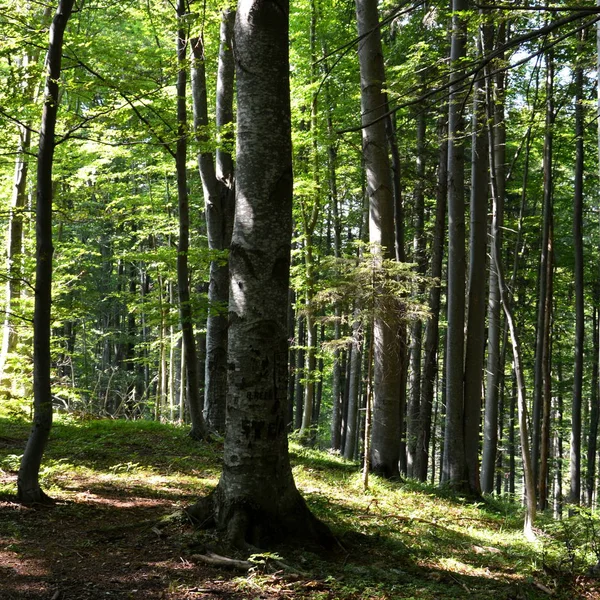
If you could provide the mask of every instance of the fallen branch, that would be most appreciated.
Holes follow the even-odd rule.
[[[249,561],[234,559],[218,555],[213,553],[207,554],[198,554],[192,555],[192,559],[196,560],[208,565],[238,570],[247,571],[256,566],[255,564]]]

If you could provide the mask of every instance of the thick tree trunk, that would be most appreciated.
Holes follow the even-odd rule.
[[[375,0],[356,0],[358,33],[362,40],[359,46],[359,61],[360,65],[363,150],[367,180],[367,194],[369,201],[369,239],[377,256],[381,258],[394,258],[394,231],[392,178],[384,120],[385,102],[383,87],[385,76],[377,4]],[[374,320],[374,331],[373,422],[371,452],[371,470],[390,479],[399,476],[400,443],[400,394],[401,384],[400,351],[397,316],[390,311],[384,314],[380,305]]]
[[[177,11],[179,26],[177,33],[177,59],[178,63],[177,84],[177,130],[178,134],[175,154],[179,216],[179,237],[177,257],[177,276],[179,300],[179,309],[187,372],[187,397],[192,425],[190,435],[195,439],[205,439],[208,434],[202,411],[202,400],[200,394],[198,368],[194,330],[194,321],[190,295],[190,287],[188,261],[189,241],[189,201],[187,189],[187,118],[186,95],[187,72],[186,63],[187,34],[182,21],[186,8],[185,0],[178,0]]]
[[[39,469],[52,424],[51,363],[50,341],[51,331],[52,269],[53,244],[52,239],[52,208],[53,194],[52,173],[55,143],[55,132],[59,102],[59,89],[64,33],[73,8],[74,0],[60,0],[50,28],[49,43],[46,61],[47,70],[37,163],[36,230],[36,271],[34,321],[34,405],[33,426],[21,462],[17,483],[19,500],[24,503],[44,502],[49,500],[39,485]]]
[[[226,529],[230,540],[240,546],[251,544],[264,546],[277,539],[331,542],[330,531],[311,514],[294,483],[289,459],[286,426],[287,354],[287,307],[292,226],[292,167],[288,45],[289,6],[285,1],[276,4],[250,0],[240,0],[235,26],[238,96],[236,214],[230,256],[230,322],[228,352],[228,398],[223,470],[218,486],[212,494],[189,509],[189,514],[201,522],[211,519],[218,527]]]
[[[465,457],[463,376],[464,372],[465,279],[465,223],[464,186],[464,125],[463,110],[465,98],[459,79],[463,73],[461,62],[466,54],[466,22],[464,13],[468,8],[468,0],[453,0],[452,34],[450,64],[451,71],[449,105],[448,212],[448,282],[447,301],[448,319],[446,369],[446,409],[444,462],[442,468],[442,482],[458,490],[469,492],[468,477]]]

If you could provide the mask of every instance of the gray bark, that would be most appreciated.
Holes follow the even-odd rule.
[[[464,13],[468,8],[468,0],[453,0],[452,32],[450,66],[449,124],[448,177],[448,283],[447,300],[448,322],[446,349],[446,411],[444,453],[444,461],[442,467],[442,482],[456,489],[468,491],[464,438],[464,405],[463,398],[465,299],[465,217],[464,194],[464,121],[462,113],[465,97],[458,79],[463,72],[460,64],[466,54],[466,23]]]
[[[286,427],[287,357],[287,307],[292,226],[292,163],[288,44],[289,7],[285,0],[276,4],[252,0],[240,0],[235,24],[238,125],[237,130],[236,207],[230,258],[230,272],[227,423],[222,474],[216,490],[189,510],[190,516],[201,521],[212,520],[218,527],[226,529],[231,541],[241,547],[249,543],[263,547],[279,539],[331,541],[329,530],[311,514],[295,485],[289,459]]]
[[[44,450],[46,446],[52,424],[51,365],[50,339],[51,335],[52,258],[53,254],[52,231],[52,212],[53,194],[52,173],[55,144],[55,133],[59,100],[59,85],[65,29],[73,9],[74,0],[60,0],[50,28],[46,62],[47,66],[37,162],[36,229],[36,270],[34,320],[34,371],[33,375],[34,405],[33,426],[21,461],[17,483],[19,501],[26,503],[37,503],[50,501],[39,485],[39,471]]]
[[[448,144],[444,118],[440,126],[440,146],[437,181],[435,224],[431,252],[431,277],[436,282],[430,289],[428,304],[430,315],[427,322],[425,337],[423,375],[421,387],[422,394],[420,406],[420,426],[417,439],[416,461],[414,471],[414,476],[424,483],[427,479],[427,473],[432,422],[432,411],[435,386],[438,373],[439,320],[443,253],[445,238],[445,228],[447,197],[447,167],[448,159],[447,154]]]
[[[483,365],[485,334],[485,295],[488,197],[488,146],[486,131],[485,92],[483,81],[475,83],[473,93],[471,181],[469,259],[468,307],[466,330],[465,366],[464,385],[464,425],[465,455],[469,489],[474,493],[480,493],[479,462],[479,440],[482,400]]]
[[[217,96],[216,117],[219,142],[216,152],[216,170],[212,152],[205,147],[198,155],[199,169],[203,185],[209,249],[219,255],[211,260],[208,291],[209,311],[207,319],[204,398],[204,415],[208,428],[220,433],[224,433],[227,390],[227,316],[225,310],[228,301],[229,287],[229,269],[227,260],[223,255],[223,251],[229,248],[233,223],[234,197],[234,168],[231,153],[232,138],[229,127],[233,120],[233,85],[234,81],[233,30],[235,11],[227,9],[222,14],[217,82]],[[203,40],[194,40],[192,44],[194,63],[192,74],[192,95],[194,107],[194,125],[200,142],[204,144],[211,143],[204,129],[208,126],[208,115]]]
[[[383,88],[385,76],[377,4],[375,0],[356,0],[358,34],[362,39],[358,50],[360,67],[363,151],[367,181],[367,195],[369,199],[369,240],[382,258],[394,258],[394,229],[392,179],[384,119],[373,122],[384,115],[386,103]],[[373,330],[374,342],[373,413],[371,456],[371,467],[374,472],[389,478],[399,477],[400,439],[400,390],[401,384],[400,351],[397,316],[390,314],[375,314]]]
[[[415,470],[418,434],[422,426],[420,422],[422,338],[423,328],[421,319],[417,319],[412,325],[411,330],[410,363],[410,395],[407,402],[406,437],[407,474],[410,478],[416,475]],[[414,221],[413,261],[417,264],[418,273],[422,275],[426,273],[425,241],[424,230],[425,162],[425,149],[426,127],[425,112],[420,110],[416,120],[417,136],[416,165],[416,182],[414,196]]]
[[[356,456],[357,441],[358,441],[360,381],[361,372],[362,354],[361,350],[362,344],[362,334],[360,324],[356,321],[353,326],[353,334],[351,343],[350,366],[348,404],[345,441],[343,457],[352,461]]]
[[[181,328],[184,345],[187,380],[186,394],[192,424],[190,434],[194,439],[204,439],[207,435],[206,426],[203,418],[194,330],[194,319],[190,296],[190,280],[188,263],[189,241],[189,199],[187,189],[187,117],[186,94],[187,81],[186,50],[188,41],[182,18],[186,11],[185,0],[178,0],[177,9],[178,27],[176,44],[178,69],[177,78],[177,138],[175,155],[179,217],[179,233],[177,259],[177,279]]]
[[[571,442],[570,449],[570,486],[569,501],[574,504],[579,504],[581,493],[581,453],[583,376],[584,356],[584,255],[582,230],[584,201],[583,194],[584,152],[583,65],[577,64],[575,71],[575,86],[576,92],[575,119],[576,150],[573,217],[573,234],[575,257],[574,273],[576,314],[575,335],[574,379],[573,386]],[[582,50],[581,38],[577,47]]]
[[[485,408],[483,432],[483,448],[481,468],[481,487],[484,494],[493,492],[494,472],[498,443],[498,414],[501,366],[503,362],[500,350],[500,341],[502,336],[500,296],[496,270],[493,265],[494,261],[495,244],[490,243],[490,253],[492,260],[489,271],[488,302],[488,334],[485,397]],[[497,74],[493,81],[494,91],[492,98],[494,105],[492,110],[495,148],[490,150],[495,154],[496,182],[498,191],[497,210],[499,244],[502,248],[502,233],[504,222],[504,214],[506,146],[506,139],[504,115],[504,74]],[[504,42],[505,30],[503,24],[499,29],[497,42],[498,46]],[[503,54],[498,58],[503,61]]]

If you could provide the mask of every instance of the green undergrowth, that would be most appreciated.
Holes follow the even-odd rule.
[[[506,499],[487,498],[475,503],[437,488],[410,481],[393,483],[371,476],[369,489],[364,492],[358,466],[332,454],[291,444],[291,454],[295,480],[314,513],[329,525],[336,537],[336,547],[327,553],[297,549],[291,540],[276,551],[282,562],[301,573],[301,580],[285,590],[279,584],[278,593],[288,597],[372,599],[425,600],[492,597],[496,600],[553,598],[589,598],[594,582],[584,585],[587,595],[580,595],[582,576],[600,554],[598,518],[584,511],[558,522],[540,517],[538,542],[526,542],[522,535],[522,507]],[[193,442],[186,428],[145,421],[91,420],[79,421],[62,415],[56,419],[42,469],[42,480],[45,490],[56,499],[68,501],[60,510],[73,511],[88,497],[146,498],[165,501],[165,511],[187,504],[210,490],[217,482],[223,445]],[[8,500],[16,493],[16,473],[30,425],[24,417],[0,414],[0,500]],[[249,597],[262,597],[275,586],[272,573],[257,571],[234,580],[238,590]],[[190,532],[189,536],[212,536]]]

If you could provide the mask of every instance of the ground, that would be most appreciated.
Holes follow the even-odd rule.
[[[295,448],[292,453],[295,478],[311,509],[331,527],[337,538],[336,550],[297,549],[291,540],[284,546],[252,558],[257,567],[245,572],[207,566],[197,557],[211,552],[243,559],[220,544],[217,532],[194,530],[182,510],[217,484],[220,444],[199,444],[187,438],[185,429],[155,424],[110,421],[62,422],[54,428],[42,475],[43,488],[57,501],[52,507],[23,507],[15,502],[16,470],[27,433],[26,421],[0,418],[0,600],[199,599],[313,599],[442,600],[492,597],[497,600],[600,598],[600,582],[584,577],[583,557],[554,542],[533,547],[520,539],[518,520],[504,505],[474,506],[436,493],[435,489],[388,483],[375,478],[368,493],[360,491],[356,465],[322,453]]]

